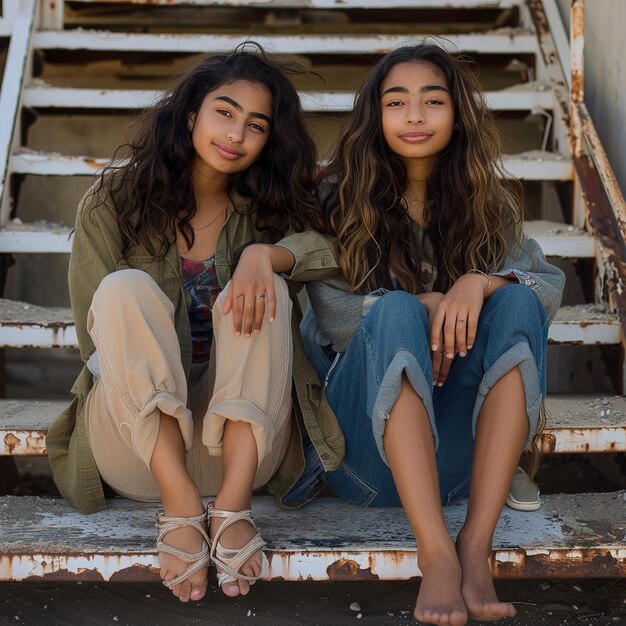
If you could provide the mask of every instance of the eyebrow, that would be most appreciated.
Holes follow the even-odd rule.
[[[225,102],[229,104],[238,110],[238,111],[243,112],[243,107],[237,102],[231,98],[227,96],[217,96],[214,100],[220,100]],[[256,117],[265,120],[269,124],[271,124],[271,119],[266,115],[262,113],[258,112],[252,112],[249,114],[253,117]]]
[[[420,93],[427,93],[433,91],[443,91],[449,93],[448,89],[441,85],[426,85],[420,88]],[[387,89],[380,95],[383,96],[390,93],[397,93],[408,94],[409,90],[405,87],[398,86],[394,86]]]

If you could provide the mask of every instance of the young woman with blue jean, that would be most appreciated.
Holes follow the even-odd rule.
[[[422,45],[392,51],[376,67],[359,90],[354,109],[326,174],[326,210],[336,235],[343,276],[307,284],[314,317],[307,316],[302,326],[310,359],[325,379],[326,394],[346,438],[346,453],[340,468],[321,477],[341,497],[360,506],[403,506],[416,537],[422,580],[414,614],[420,622],[461,626],[469,619],[495,620],[516,614],[513,605],[497,600],[489,566],[493,535],[522,450],[531,448],[541,424],[548,327],[559,306],[564,279],[561,271],[546,262],[537,243],[523,236],[521,202],[515,189],[500,177],[498,136],[478,82],[463,59],[451,56],[438,46]],[[444,524],[442,504],[469,494],[466,522],[453,544]],[[310,485],[322,465],[309,453],[306,476]],[[303,499],[304,478],[295,493]]]

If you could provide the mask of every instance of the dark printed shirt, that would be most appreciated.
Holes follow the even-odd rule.
[[[221,291],[215,268],[215,256],[203,261],[193,261],[185,258],[181,258],[185,295],[192,337],[193,355],[192,361],[197,363],[208,361],[213,337],[212,314],[212,309]]]

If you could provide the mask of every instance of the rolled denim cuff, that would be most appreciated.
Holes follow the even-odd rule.
[[[480,384],[473,413],[472,424],[473,432],[475,438],[478,417],[484,401],[488,393],[501,378],[515,367],[519,366],[524,387],[526,410],[529,421],[529,429],[525,449],[529,448],[536,433],[540,409],[543,401],[537,365],[533,354],[528,343],[520,342],[512,347],[495,361],[485,374]]]
[[[434,416],[434,410],[432,400],[432,381],[427,381],[414,355],[410,351],[402,350],[396,354],[388,367],[380,386],[372,411],[372,428],[378,450],[383,461],[389,466],[388,460],[384,451],[383,442],[384,432],[389,413],[395,404],[399,396],[402,382],[402,374],[405,373],[409,382],[418,396],[422,399],[427,412],[430,423],[436,451],[439,441]]]

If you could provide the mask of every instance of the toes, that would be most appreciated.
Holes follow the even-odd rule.
[[[238,584],[239,582],[239,588],[241,595],[245,595],[244,596],[248,594],[250,590],[250,585],[248,581],[239,579]]]
[[[191,592],[189,597],[193,601],[199,601],[205,596],[207,584],[205,579],[204,581],[198,581],[192,584]]]
[[[191,584],[189,580],[185,580],[187,581],[182,582],[180,586],[180,593],[178,597],[181,602],[188,602],[190,596],[191,590]]]
[[[235,597],[240,595],[240,588],[238,582],[227,582],[222,585],[222,590],[224,594],[228,597]]]

